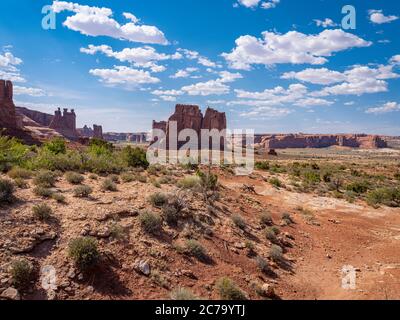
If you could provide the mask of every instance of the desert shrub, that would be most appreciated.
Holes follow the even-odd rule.
[[[153,194],[149,197],[149,202],[154,206],[159,208],[165,205],[168,201],[168,197],[167,195],[163,193],[158,192]]]
[[[181,163],[181,167],[186,170],[191,171],[197,171],[199,167],[198,162],[200,161],[196,161],[196,159],[189,158],[191,159],[182,160]]]
[[[135,181],[136,179],[135,175],[134,175],[131,173],[123,173],[121,176],[122,181],[125,183],[127,183]]]
[[[27,159],[29,154],[30,148],[22,143],[18,140],[14,138],[10,138],[6,136],[0,136],[0,171],[8,171],[11,167],[16,166],[22,165]]]
[[[369,205],[375,206],[381,204],[386,205],[392,207],[399,207],[400,205],[400,188],[394,188],[384,187],[386,188],[381,188],[368,192],[366,196],[366,200]]]
[[[108,176],[108,180],[109,178],[112,182],[116,183],[119,183],[120,182],[119,177],[119,176],[115,174],[112,174]]]
[[[400,180],[400,171],[394,174],[394,177],[396,180]]]
[[[14,167],[7,173],[10,178],[15,179],[27,179],[31,178],[32,174],[33,173],[29,170],[22,168],[18,167]]]
[[[68,150],[64,153],[55,154],[44,148],[41,148],[38,152],[36,156],[32,158],[28,161],[26,166],[31,169],[36,170],[40,169],[53,171],[58,170],[63,172],[70,171],[80,171],[83,167],[84,160],[82,156],[78,151],[74,150]]]
[[[221,299],[226,300],[247,300],[246,295],[231,279],[227,277],[222,277],[224,278],[219,279],[216,284],[216,287],[219,292]]]
[[[206,249],[197,241],[192,239],[185,241],[185,252],[190,255],[196,258],[201,261],[205,261],[209,258],[207,254]]]
[[[149,163],[147,160],[146,151],[141,148],[135,147],[137,148],[133,148],[130,146],[126,146],[121,152],[122,159],[123,159],[127,166],[132,167],[140,167],[145,168],[145,169],[149,167]]]
[[[282,183],[278,178],[274,177],[269,180],[270,184],[278,188],[282,187]]]
[[[182,188],[183,189],[195,189],[199,187],[201,183],[201,179],[197,176],[187,176],[178,182],[178,187]]]
[[[294,223],[293,219],[289,213],[283,213],[282,215],[282,219],[285,223],[289,225]]]
[[[303,173],[303,179],[306,184],[308,184],[312,185],[317,184],[321,182],[321,178],[319,172],[308,170],[304,172]]]
[[[37,173],[34,179],[34,184],[37,186],[39,186],[47,188],[54,187],[56,180],[56,176],[53,172],[45,170],[42,170]]]
[[[161,231],[162,227],[162,218],[157,214],[147,211],[143,212],[139,215],[139,220],[142,228],[146,233],[153,234],[157,234]]]
[[[158,179],[158,182],[162,185],[170,184],[175,183],[176,180],[172,177],[168,176],[163,176]]]
[[[150,165],[147,169],[147,173],[150,175],[157,175],[158,172],[161,171],[161,166],[157,165]]]
[[[66,143],[64,139],[59,137],[56,137],[48,141],[43,145],[43,149],[47,150],[52,153],[56,155],[61,154],[65,154],[67,150],[67,148]]]
[[[88,237],[81,237],[73,240],[69,243],[69,248],[68,252],[69,256],[80,269],[84,270],[96,264],[99,258],[99,254],[97,242],[94,238]]]
[[[21,178],[15,178],[14,181],[15,186],[21,189],[25,189],[29,188],[29,185],[26,180],[25,180]]]
[[[256,162],[255,164],[255,168],[259,170],[269,171],[268,170],[270,169],[270,165],[268,161],[259,161],[261,162]]]
[[[265,231],[265,235],[268,240],[272,243],[277,243],[279,242],[277,236],[277,235],[273,228],[267,228]]]
[[[3,203],[10,203],[14,201],[14,186],[12,182],[6,179],[0,179],[0,204]]]
[[[216,190],[218,186],[218,176],[214,174],[209,171],[208,172],[204,172],[200,170],[197,171],[197,176],[200,177],[201,186],[206,190]]]
[[[12,281],[15,286],[20,289],[26,287],[32,279],[33,277],[33,268],[31,264],[28,260],[24,259],[20,259],[12,262],[10,270]]]
[[[85,180],[84,179],[83,175],[80,174],[75,172],[67,172],[65,175],[66,180],[71,184],[72,184],[76,185],[81,183]]]
[[[65,203],[66,201],[65,196],[60,193],[55,193],[53,194],[52,195],[52,199],[58,202],[59,203]]]
[[[281,247],[275,244],[271,246],[269,255],[271,259],[275,262],[282,262],[283,260],[283,251]]]
[[[107,178],[103,180],[101,187],[103,191],[109,191],[113,192],[117,191],[117,187],[116,185],[111,179]]]
[[[267,261],[261,257],[257,257],[256,260],[257,265],[260,271],[264,273],[269,273],[271,270],[269,265]]]
[[[53,191],[49,188],[44,187],[40,186],[38,186],[33,189],[33,193],[37,196],[44,198],[48,198],[52,197],[53,193]]]
[[[82,185],[76,187],[73,192],[75,197],[83,198],[87,198],[93,191],[91,187],[90,186]]]
[[[147,183],[147,177],[144,175],[138,175],[137,178],[138,181],[142,183]]]
[[[173,196],[173,197],[169,199],[167,203],[163,206],[162,210],[163,216],[166,222],[170,225],[176,225],[181,217],[182,211],[184,209],[186,205],[184,201],[177,196]]]
[[[326,183],[327,183],[331,182],[332,176],[332,172],[328,171],[325,171],[322,175],[322,180]]]
[[[126,239],[128,235],[127,234],[127,230],[122,226],[116,223],[115,223],[111,225],[110,230],[110,237],[116,240],[120,241]]]
[[[367,192],[369,190],[370,186],[369,182],[365,180],[363,181],[356,181],[351,183],[346,186],[346,190],[358,194],[363,194]]]
[[[46,221],[50,219],[53,213],[52,209],[46,204],[41,204],[34,206],[32,209],[33,214],[35,218],[42,221]]]
[[[158,180],[151,178],[151,182],[153,186],[157,188],[161,188],[161,185],[158,181]]]
[[[99,156],[104,155],[111,155],[114,149],[114,148],[113,144],[101,139],[96,138],[92,138],[90,141],[88,149],[89,153]]]
[[[260,217],[260,224],[263,226],[269,226],[273,224],[273,220],[271,215],[267,212],[263,212]]]
[[[120,160],[120,158],[111,153],[105,151],[104,153],[90,152],[85,155],[85,160],[83,164],[83,169],[89,172],[99,174],[120,173],[124,169],[124,165]]]
[[[183,301],[189,301],[198,300],[199,298],[193,294],[190,290],[185,288],[179,287],[171,292],[170,296],[172,300]]]
[[[243,230],[246,228],[246,223],[243,218],[242,216],[235,214],[232,218],[233,223],[239,228]]]

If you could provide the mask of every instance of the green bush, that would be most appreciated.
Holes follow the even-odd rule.
[[[357,194],[363,194],[367,192],[369,190],[370,186],[369,182],[365,180],[366,181],[356,181],[351,183],[346,186],[346,190],[350,192],[353,192]]]
[[[207,254],[206,250],[198,241],[191,239],[189,240],[187,240],[185,244],[185,252],[190,255],[195,257],[196,258],[201,261],[207,261],[209,258]]]
[[[64,139],[59,137],[56,137],[47,142],[43,145],[43,149],[45,149],[52,153],[56,155],[61,154],[65,154],[67,150],[66,143]]]
[[[216,190],[218,186],[218,176],[210,172],[204,172],[200,170],[197,171],[197,176],[199,176],[200,177],[201,185],[205,190]]]
[[[283,261],[283,251],[281,247],[277,245],[272,245],[270,250],[270,254],[269,255],[271,259],[275,262],[279,262],[278,263]]]
[[[282,183],[278,178],[274,177],[269,180],[270,184],[278,188],[281,188],[282,187]]]
[[[86,198],[90,196],[90,193],[91,195],[93,191],[91,187],[90,186],[82,185],[76,187],[73,192],[74,192],[74,196],[80,198]]]
[[[178,182],[178,187],[182,188],[183,189],[195,189],[199,187],[200,187],[201,181],[200,177],[196,176],[187,176]]]
[[[0,171],[5,171],[9,170],[12,166],[19,166],[25,163],[27,159],[29,154],[30,148],[14,138],[10,138],[6,136],[0,136]]]
[[[65,203],[66,201],[65,196],[60,193],[55,193],[53,194],[52,195],[52,199],[53,199],[59,203]]]
[[[145,169],[149,167],[149,163],[147,160],[146,152],[142,149],[137,147],[135,148],[130,147],[132,146],[126,146],[121,152],[123,161],[125,162],[127,166],[132,167],[141,167]]]
[[[32,208],[33,214],[35,218],[42,221],[46,221],[50,219],[53,213],[52,208],[45,204],[40,204],[38,205],[37,205]]]
[[[242,216],[235,214],[232,218],[232,220],[237,227],[243,230],[246,228],[246,223]]]
[[[162,218],[158,215],[154,213],[148,211],[144,211],[146,212],[142,212],[139,216],[139,219],[142,229],[147,233],[156,235],[157,234],[161,231],[162,227]]]
[[[37,196],[44,198],[49,198],[53,196],[53,191],[51,189],[40,186],[38,186],[33,189],[33,193]]]
[[[71,184],[78,185],[76,184],[81,184],[84,180],[83,174],[82,176],[81,174],[74,172],[67,172],[65,175],[66,180]]]
[[[315,171],[305,171],[303,174],[303,179],[306,184],[308,184],[312,185],[320,183],[321,181],[320,173]]]
[[[271,272],[270,266],[269,265],[267,261],[261,257],[257,257],[256,260],[257,265],[260,271],[264,273],[268,273]]]
[[[271,216],[268,212],[263,212],[260,217],[260,224],[263,226],[269,226],[273,224],[273,220]]]
[[[115,174],[112,174],[108,176],[108,180],[109,179],[113,182],[117,184],[118,183],[120,182],[119,177],[119,176]]]
[[[217,289],[219,292],[221,299],[226,300],[247,300],[246,294],[229,278],[228,277],[224,277],[224,278],[219,279],[216,284]]]
[[[15,179],[27,179],[31,178],[32,174],[33,173],[29,170],[22,168],[18,167],[14,167],[7,173],[10,178]]]
[[[366,196],[366,200],[369,205],[375,206],[381,204],[386,205],[392,207],[400,207],[400,188],[394,188],[384,187],[386,188],[381,188],[368,192]]]
[[[123,173],[121,176],[122,181],[125,183],[127,183],[135,181],[136,179],[135,175],[134,175],[130,173]]]
[[[69,250],[68,252],[69,256],[80,269],[84,270],[96,264],[99,258],[99,253],[98,249],[97,242],[94,238],[88,237],[83,237],[72,240],[69,244]]]
[[[89,153],[99,156],[106,155],[111,155],[114,149],[114,148],[113,144],[101,139],[96,138],[92,138],[89,143]]]
[[[14,193],[14,186],[12,182],[6,179],[0,179],[0,204],[5,203],[11,203],[15,200]]]
[[[259,170],[268,171],[270,169],[270,165],[268,161],[262,161],[260,162],[256,162],[255,164],[255,168]]]
[[[266,237],[270,242],[275,244],[279,242],[276,234],[273,228],[267,228],[265,231],[265,235]]]
[[[167,203],[163,206],[162,210],[163,216],[166,222],[170,225],[177,225],[178,222],[182,214],[182,211],[186,206],[185,202],[177,196],[173,196],[173,197],[169,199]]]
[[[116,240],[120,241],[126,239],[128,235],[127,234],[127,230],[122,226],[116,223],[114,223],[110,228],[110,237]]]
[[[110,179],[108,178],[103,180],[101,187],[103,191],[109,191],[113,192],[117,191],[117,187],[116,184]]]
[[[189,289],[179,287],[179,288],[176,289],[172,291],[170,295],[172,300],[183,301],[192,301],[200,299],[192,293]]]
[[[56,180],[56,176],[53,172],[45,170],[44,170],[37,173],[34,179],[34,184],[37,186],[43,187],[47,188],[54,187]]]
[[[29,187],[29,185],[26,180],[25,180],[21,178],[15,178],[14,181],[15,186],[21,189],[28,189]]]
[[[149,198],[149,202],[155,207],[159,207],[159,208],[165,205],[168,201],[168,196],[165,194],[159,192],[152,194]]]
[[[33,268],[29,261],[25,259],[20,259],[12,262],[10,270],[12,281],[14,286],[20,289],[27,287],[33,277]]]

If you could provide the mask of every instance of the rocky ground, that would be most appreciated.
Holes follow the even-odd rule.
[[[227,170],[217,169],[220,185],[217,196],[206,202],[202,193],[181,189],[173,182],[157,185],[149,180],[166,175],[160,172],[148,174],[148,182],[119,182],[116,192],[102,191],[100,186],[105,177],[92,178],[86,175],[83,183],[92,187],[94,192],[89,198],[75,198],[73,192],[74,187],[60,176],[54,189],[66,197],[64,204],[38,197],[33,194],[33,181],[29,180],[29,188],[16,190],[16,203],[0,207],[0,295],[9,298],[41,299],[169,299],[174,290],[181,287],[187,288],[197,296],[206,299],[220,299],[220,294],[216,287],[217,280],[227,275],[252,299],[400,299],[400,209],[383,207],[375,209],[360,201],[352,204],[340,199],[327,198],[312,194],[299,194],[284,188],[277,188],[268,183],[268,173],[257,171],[251,176],[238,178]],[[158,192],[178,196],[185,201],[184,215],[176,227],[164,222],[161,233],[150,236],[142,230],[138,216],[145,210],[161,213],[160,209],[153,206],[148,200],[149,196]],[[68,255],[68,245],[73,238],[89,236],[97,239],[101,256],[97,266],[88,273],[80,273]],[[22,257],[28,259],[34,267],[37,275],[28,288],[15,292],[9,272],[12,261]],[[280,230],[276,241],[284,250],[284,259],[278,263],[270,258],[271,241],[265,237],[265,227],[259,221],[264,211],[271,213],[275,227]],[[204,247],[208,256],[207,260],[199,259],[180,250],[188,239],[195,239]],[[342,268],[346,265],[354,266],[357,273],[355,290],[342,289]],[[54,211],[53,217],[47,222],[37,221],[32,214],[32,206],[46,202]],[[46,266],[54,267],[57,286],[50,288],[42,285],[41,270]],[[168,175],[177,181],[195,173],[181,168],[170,168]],[[268,264],[268,273],[260,270],[260,257]],[[241,227],[233,222],[237,216],[242,217],[246,225]],[[294,223],[289,223],[281,217],[288,212]],[[124,236],[118,237],[114,234],[116,225]]]

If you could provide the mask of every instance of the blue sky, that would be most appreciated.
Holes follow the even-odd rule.
[[[55,1],[35,0],[1,0],[0,5],[0,77],[14,80],[16,104],[51,113],[57,106],[75,108],[78,116],[78,126],[102,124],[106,131],[131,132],[149,130],[153,119],[164,120],[171,114],[176,103],[194,103],[202,107],[211,106],[227,113],[230,128],[254,129],[258,132],[293,132],[326,133],[358,132],[400,135],[400,3],[396,1],[355,0],[351,2],[357,13],[355,30],[342,30],[342,8],[349,1],[319,0],[298,1],[292,0],[205,0],[200,1],[178,0],[128,0],[122,1],[98,0]],[[42,8],[51,4],[56,14],[56,28],[48,31],[42,28]]]

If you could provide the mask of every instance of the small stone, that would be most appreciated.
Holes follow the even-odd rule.
[[[21,297],[19,293],[15,288],[10,287],[3,291],[0,297],[10,300],[21,300]]]
[[[271,298],[275,296],[275,292],[274,287],[272,284],[265,283],[262,287],[262,294],[266,297]]]
[[[68,278],[70,279],[74,279],[76,275],[75,270],[71,269],[70,269],[67,275]]]
[[[151,268],[149,263],[148,262],[148,261],[141,260],[135,264],[135,269],[140,272],[146,276],[149,276],[151,272]]]
[[[50,300],[56,300],[57,296],[56,292],[54,290],[51,290],[47,291],[47,299]]]
[[[241,242],[242,243],[237,242],[235,244],[234,242],[234,247],[238,249],[245,249],[246,247],[245,243]]]

